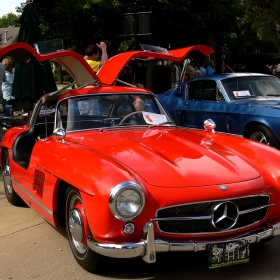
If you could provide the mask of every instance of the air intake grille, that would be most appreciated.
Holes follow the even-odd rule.
[[[222,212],[226,207],[227,215],[236,215],[236,223],[233,223],[226,228],[222,229],[223,230],[232,230],[246,227],[263,220],[266,216],[268,209],[271,205],[269,203],[270,199],[269,196],[248,196],[250,197],[245,197],[221,201],[212,201],[197,203],[181,205],[160,209],[158,210],[156,219],[159,228],[162,232],[180,234],[211,233],[222,231],[215,225],[215,218],[213,218],[215,211],[218,216],[219,214],[216,209],[220,207]],[[234,207],[236,209],[234,213],[230,213]],[[231,206],[227,208],[227,204]]]

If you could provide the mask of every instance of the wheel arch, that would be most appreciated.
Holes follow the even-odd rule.
[[[260,121],[254,120],[256,121],[251,121],[246,124],[244,128],[243,135],[243,136],[247,138],[248,137],[248,133],[251,127],[256,125],[263,126],[270,130],[280,143],[280,139],[279,136],[271,127],[267,122]]]
[[[71,186],[70,184],[63,180],[60,180],[58,185],[56,194],[57,193],[55,201],[56,205],[57,213],[56,211],[57,219],[57,226],[60,228],[64,228],[66,227],[65,218],[65,210],[66,196],[68,188]]]
[[[3,171],[4,165],[4,160],[5,152],[9,150],[8,149],[7,147],[3,147],[2,145],[1,150],[1,168]]]

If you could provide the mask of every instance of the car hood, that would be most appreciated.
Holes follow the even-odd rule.
[[[98,153],[108,156],[132,169],[151,185],[165,187],[205,186],[206,185],[227,184],[254,179],[260,176],[259,172],[225,146],[215,142],[212,138],[202,136],[193,132],[182,129],[162,128],[155,128],[141,130],[137,129],[110,129],[97,133],[88,132],[68,134],[67,139],[96,150],[98,145]]]
[[[272,108],[279,109],[280,107],[280,95],[277,99],[277,97],[269,97],[269,99],[258,98],[250,99],[243,99],[235,101],[234,101],[236,104],[243,105],[258,107],[267,108]]]

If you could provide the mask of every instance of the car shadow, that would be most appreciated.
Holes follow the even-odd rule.
[[[265,271],[267,278],[265,279],[276,279],[279,272],[275,271],[275,264],[267,260],[274,259],[277,257],[277,253],[274,239],[268,243],[251,246],[250,252],[251,254],[249,263],[211,269],[208,268],[208,251],[194,253],[192,252],[174,252],[157,254],[157,261],[153,264],[149,264],[145,262],[140,258],[128,259],[122,259],[104,258],[103,263],[104,264],[100,271],[93,273],[106,278],[131,279],[169,279],[194,279],[207,280],[211,279],[215,280],[220,279],[263,279],[260,274]],[[108,264],[110,264],[110,269],[108,269]]]

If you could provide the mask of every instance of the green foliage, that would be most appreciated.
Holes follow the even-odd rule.
[[[63,77],[63,82],[70,82],[72,78],[71,77],[70,75],[66,75],[64,76]]]
[[[60,79],[60,77],[58,73],[54,73],[53,76],[54,74],[54,78],[57,83]]]
[[[19,17],[21,17],[17,15],[12,13],[9,13],[1,17],[0,18],[0,28],[5,28],[9,26],[13,26],[18,27],[20,26],[19,21]]]
[[[280,0],[194,0],[138,0],[133,1],[121,0],[34,0],[33,5],[41,21],[41,29],[45,39],[63,38],[66,48],[77,51],[82,54],[86,46],[90,43],[105,41],[108,47],[109,56],[134,48],[139,48],[139,42],[173,49],[189,45],[204,44],[216,46],[217,56],[221,51],[221,47],[227,44],[228,53],[232,55],[247,51],[275,50],[279,45],[277,35],[276,24],[279,23],[280,5]],[[123,13],[134,13],[137,2],[137,11],[146,12],[151,11],[151,29],[152,35],[138,36],[136,44],[134,36],[122,36],[123,22]]]

